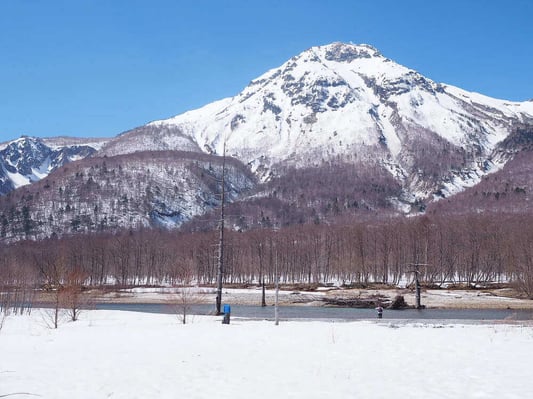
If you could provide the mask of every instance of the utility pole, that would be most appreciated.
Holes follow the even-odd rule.
[[[218,262],[217,283],[216,306],[216,315],[221,315],[222,289],[222,284],[224,269],[224,226],[225,218],[224,214],[225,198],[225,172],[226,144],[224,139],[223,146],[223,152],[221,188],[221,207],[220,212],[219,235]]]

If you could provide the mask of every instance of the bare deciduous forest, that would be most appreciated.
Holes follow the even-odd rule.
[[[363,287],[376,283],[393,285],[412,282],[414,265],[419,265],[421,281],[428,287],[438,287],[446,283],[467,288],[494,282],[512,284],[526,297],[533,298],[533,216],[495,214],[464,217],[438,217],[396,218],[371,224],[363,222],[332,226],[308,224],[277,229],[259,229],[242,232],[226,231],[224,283],[245,285],[258,284],[263,277],[267,284],[273,284],[277,268],[282,284],[306,284],[315,285],[333,283]],[[35,288],[64,292],[65,307],[71,309],[71,317],[76,318],[78,293],[86,287],[148,285],[179,285],[194,282],[203,285],[215,284],[217,271],[217,231],[188,233],[146,229],[110,234],[97,234],[39,241],[25,241],[1,247],[0,255],[0,289],[3,307],[30,302]]]

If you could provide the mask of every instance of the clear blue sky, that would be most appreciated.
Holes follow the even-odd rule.
[[[23,134],[43,137],[61,135],[92,137],[111,136],[153,120],[170,117],[218,99],[237,94],[254,78],[312,46],[338,41],[372,44],[386,56],[435,80],[494,97],[520,101],[533,98],[533,0],[375,0],[280,0],[247,1],[111,0],[0,0],[0,141],[14,139]]]

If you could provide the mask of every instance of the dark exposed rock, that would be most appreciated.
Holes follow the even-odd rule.
[[[365,45],[355,46],[342,43],[336,43],[327,50],[326,55],[326,59],[330,61],[345,62],[349,63],[357,59],[364,58],[370,58],[374,56],[380,56],[379,52],[371,46]]]

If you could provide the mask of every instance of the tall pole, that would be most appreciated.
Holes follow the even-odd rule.
[[[279,325],[279,284],[278,265],[278,255],[276,251],[275,256],[275,326]]]
[[[420,309],[421,307],[421,294],[420,290],[419,273],[418,265],[415,265],[415,303],[416,309]]]
[[[420,274],[419,266],[428,266],[428,264],[426,263],[412,263],[414,264],[410,264],[415,267],[414,268],[413,272],[415,276],[415,305],[416,309],[420,309],[424,308],[421,303],[421,288],[419,278],[419,272]]]
[[[261,305],[262,307],[266,307],[266,300],[265,285],[265,281],[263,267],[263,251],[262,244],[260,241],[259,246],[259,265],[260,273],[259,271],[260,277],[260,283],[262,287]]]
[[[219,234],[218,261],[217,283],[216,306],[216,314],[221,316],[222,288],[222,282],[224,270],[224,223],[225,189],[225,148],[226,144],[224,139],[223,148],[222,178],[221,183],[222,183],[221,194],[221,207],[220,211]]]

